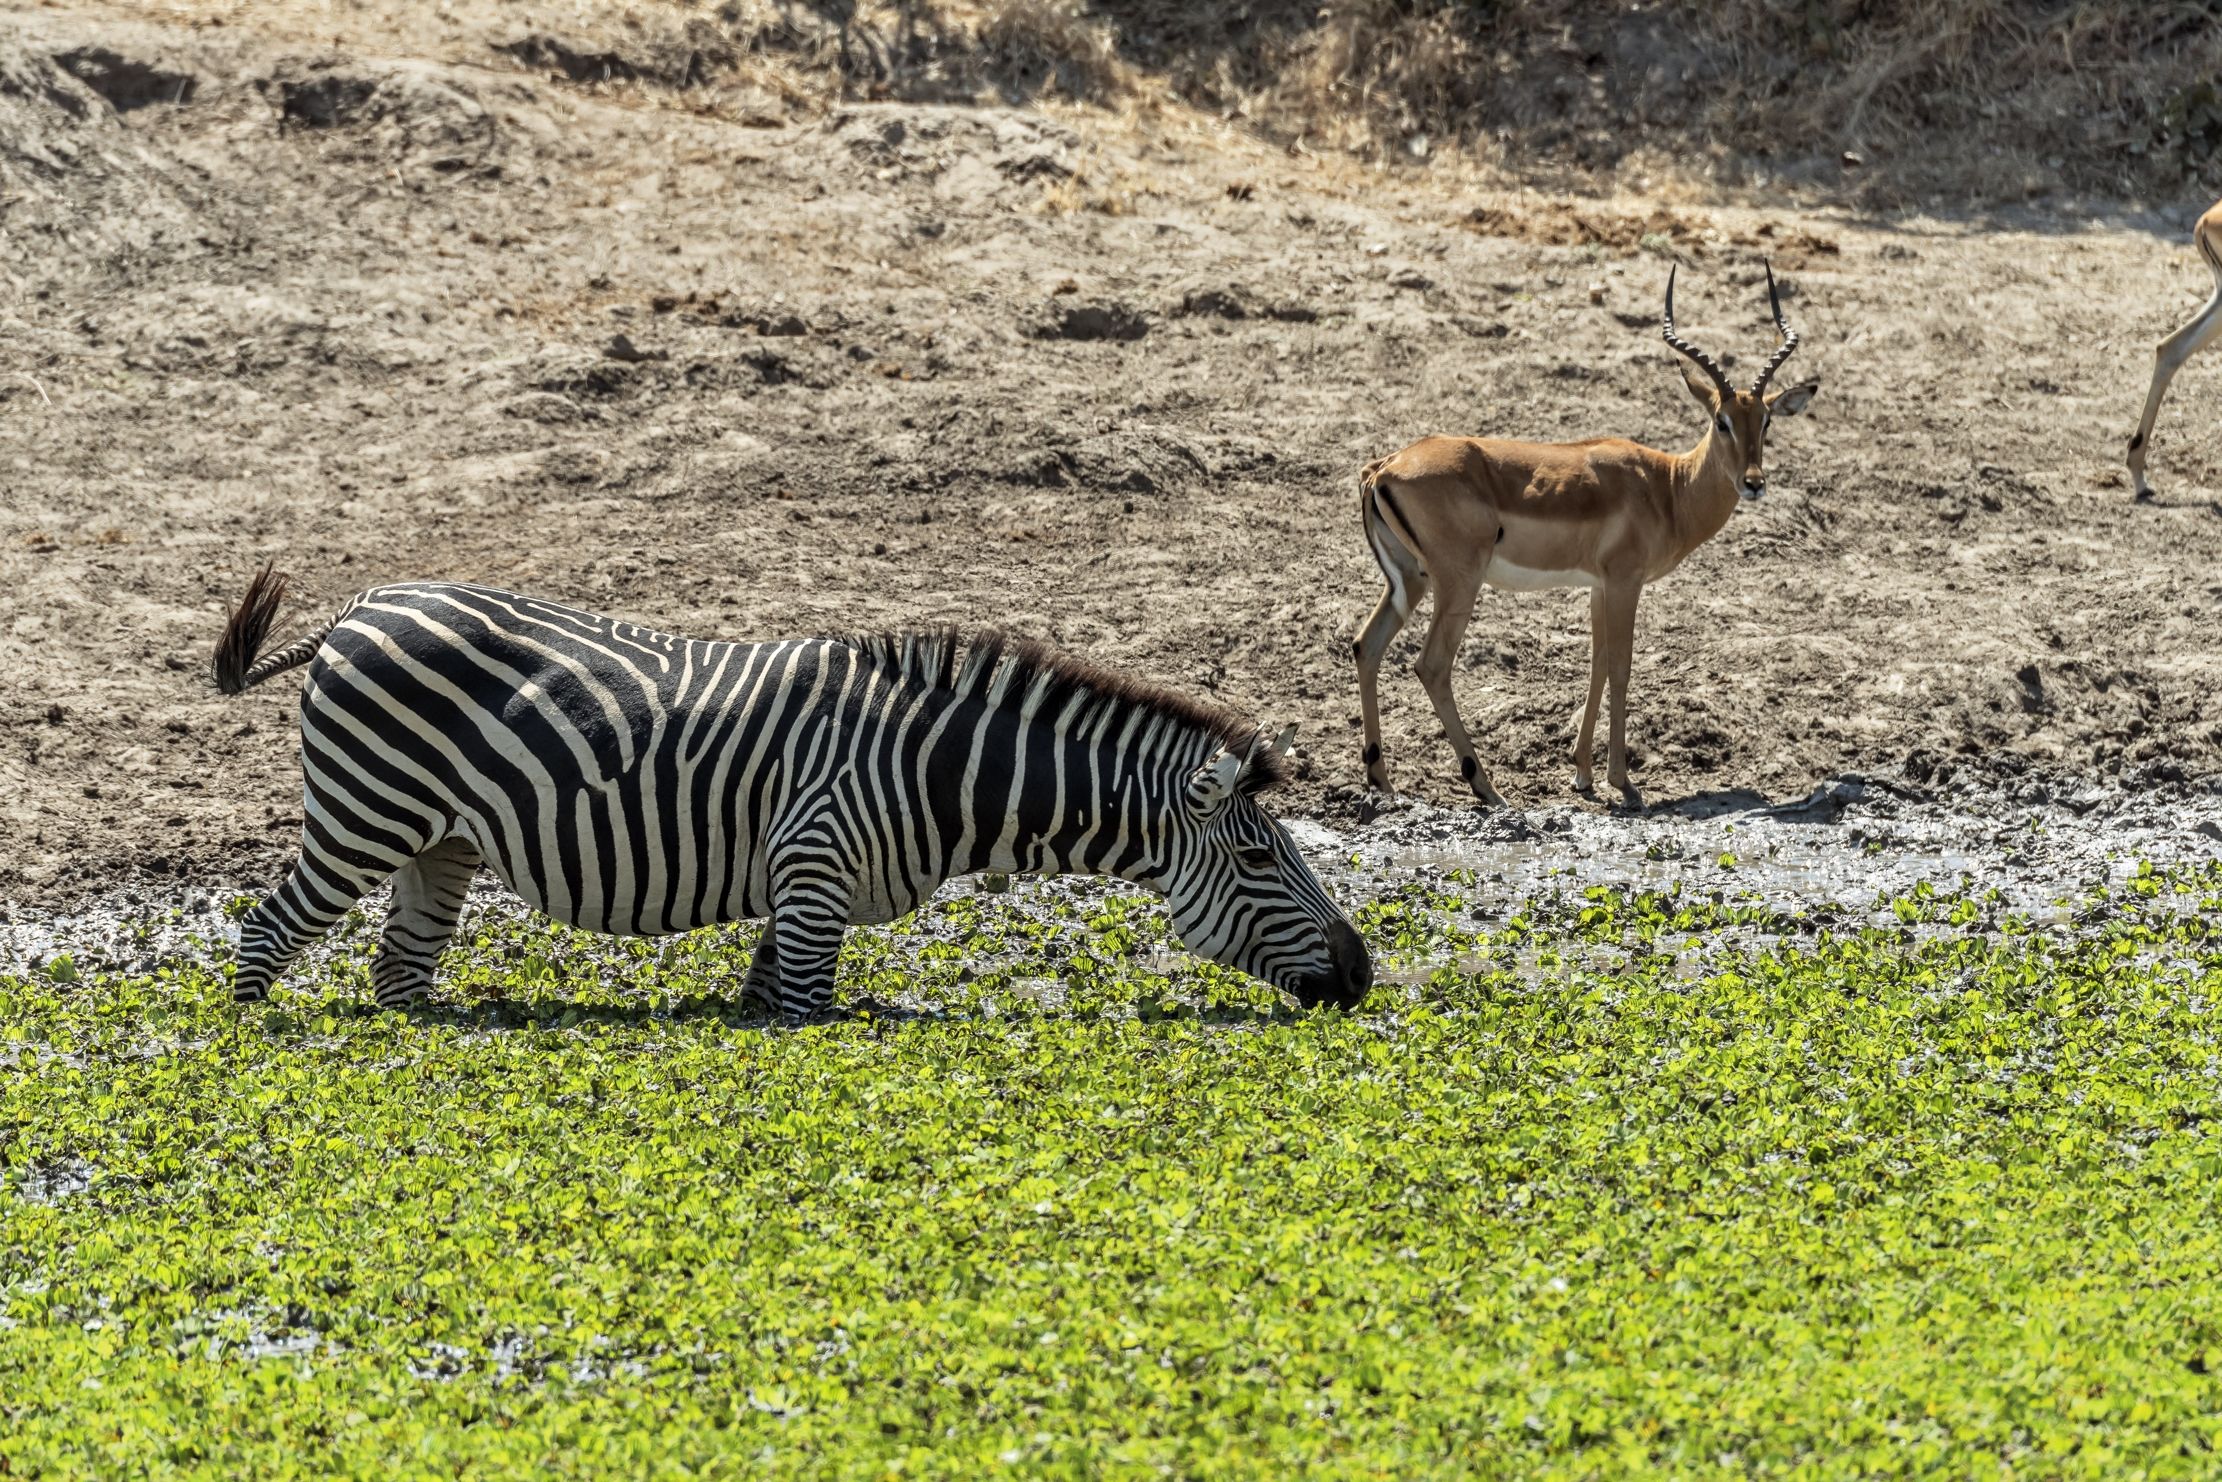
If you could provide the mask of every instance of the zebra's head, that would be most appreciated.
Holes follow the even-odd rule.
[[[1258,805],[1253,794],[1278,771],[1275,764],[1292,739],[1292,729],[1266,750],[1255,741],[1241,754],[1223,747],[1191,773],[1173,807],[1170,856],[1163,880],[1174,930],[1191,951],[1286,990],[1307,1007],[1326,1005],[1348,1008],[1362,1000],[1372,985],[1372,965],[1363,941],[1301,856],[1288,831]]]

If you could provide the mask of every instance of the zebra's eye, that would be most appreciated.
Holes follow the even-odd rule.
[[[1238,861],[1247,870],[1259,873],[1270,873],[1277,867],[1274,851],[1267,847],[1240,847],[1236,852]]]

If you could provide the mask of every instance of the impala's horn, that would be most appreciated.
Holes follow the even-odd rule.
[[[1763,392],[1773,375],[1798,347],[1800,337],[1784,318],[1770,261],[1766,269],[1771,311],[1780,340],[1778,347],[1760,372],[1751,389],[1751,395],[1758,396]]]
[[[1670,347],[1692,361],[1707,374],[1726,402],[1734,393],[1728,378],[1713,358],[1688,341],[1678,336],[1674,328],[1673,301],[1677,265],[1671,267],[1666,293],[1663,320],[1663,338]]]

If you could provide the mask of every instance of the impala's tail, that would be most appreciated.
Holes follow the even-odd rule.
[[[218,691],[227,695],[238,694],[275,675],[311,661],[335,624],[329,621],[284,648],[256,657],[277,617],[287,594],[290,579],[266,565],[255,574],[221,633],[214,653],[213,676]]]
[[[1384,460],[1367,466],[1361,475],[1361,516],[1367,543],[1390,588],[1401,594],[1410,578],[1426,574],[1415,543],[1391,492],[1379,483],[1378,474]]]

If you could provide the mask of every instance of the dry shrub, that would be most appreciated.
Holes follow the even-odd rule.
[[[1175,98],[1243,121],[1273,138],[1378,157],[1413,158],[1455,145],[1527,174],[1547,169],[1608,174],[1633,164],[1736,186],[1793,178],[1880,202],[1923,195],[2005,198],[2048,189],[2175,193],[2198,181],[2222,189],[2222,0],[1246,0],[1241,5],[1165,0],[727,0],[716,14],[750,65],[777,71],[783,95],[969,100]]]
[[[1036,95],[1055,95],[1076,100],[1104,100],[1118,92],[1121,86],[1115,39],[1104,21],[1087,16],[1079,0],[999,0],[977,27],[983,67],[1002,89]]]
[[[797,3],[793,0],[725,0],[719,19],[744,54],[785,64],[795,78],[816,76],[822,98],[895,98],[926,101],[1023,101],[1048,96],[1096,102],[1113,100],[1124,87],[1113,30],[1081,0],[990,0],[984,4],[952,0],[850,0],[846,3]]]
[[[1481,149],[1511,165],[1612,169],[1641,149],[1675,157],[1685,172],[1734,183],[1787,174],[1848,186],[1855,194],[1903,195],[1931,191],[2011,195],[2048,187],[2170,190],[2198,173],[2217,181],[2222,108],[2204,106],[2222,69],[2222,0],[1486,0],[1255,0],[1241,7],[1205,7],[1172,0],[1103,0],[1138,61],[1191,101],[1242,116],[1271,133],[1379,155],[1426,153],[1445,140]]]

